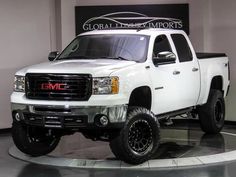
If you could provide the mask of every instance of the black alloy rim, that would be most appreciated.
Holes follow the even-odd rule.
[[[153,144],[153,136],[152,129],[148,122],[145,120],[138,120],[134,122],[133,123],[130,127],[128,135],[128,143],[130,150],[134,153],[138,155],[144,155],[148,153],[152,148]]]

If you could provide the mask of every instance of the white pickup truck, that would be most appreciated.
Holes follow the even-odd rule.
[[[17,72],[15,76],[14,91],[11,96],[11,101],[13,121],[12,134],[15,145],[24,153],[34,156],[44,155],[54,150],[59,142],[61,136],[80,132],[87,138],[95,140],[109,141],[112,152],[119,159],[132,164],[139,164],[151,158],[158,149],[160,138],[160,126],[159,121],[164,119],[168,120],[182,114],[188,114],[199,119],[202,130],[207,133],[219,133],[224,125],[225,111],[225,104],[224,99],[229,91],[229,62],[226,54],[195,53],[188,36],[183,31],[163,29],[122,29],[120,30],[101,30],[84,33],[76,37],[61,53],[53,52],[49,54],[49,62],[27,67]]]

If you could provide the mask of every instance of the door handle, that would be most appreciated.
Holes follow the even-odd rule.
[[[175,71],[174,70],[173,75],[177,75],[180,74],[180,71]]]
[[[192,70],[194,72],[198,71],[199,69],[194,67]]]

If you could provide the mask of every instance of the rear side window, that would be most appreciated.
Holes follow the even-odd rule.
[[[192,53],[189,46],[187,41],[185,37],[181,34],[172,34],[171,36],[175,45],[179,59],[180,62],[183,62],[192,61],[193,58]]]

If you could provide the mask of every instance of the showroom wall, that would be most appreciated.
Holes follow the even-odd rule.
[[[0,72],[0,82],[0,128],[5,128],[10,127],[11,122],[10,105],[10,94],[12,91],[13,86],[14,74],[18,69],[23,67],[23,66],[41,62],[46,60],[49,51],[55,48],[55,36],[51,35],[55,29],[52,24],[54,23],[53,15],[54,1],[48,0],[1,0],[0,3]]]
[[[231,74],[231,88],[229,94],[229,95],[226,100],[227,110],[227,119],[236,121],[235,113],[236,97],[236,41],[236,10],[235,12],[236,6],[236,1],[234,0],[227,0],[223,4],[221,0],[210,0],[209,12],[210,11],[211,12],[210,16],[209,25],[209,29],[208,33],[209,35],[208,42],[206,48],[208,50],[214,52],[220,51],[224,52],[228,55],[230,60]]]
[[[0,77],[0,115],[0,129],[10,127],[11,120],[10,115],[10,107],[9,98],[12,91],[13,76],[16,71],[24,66],[46,61],[48,52],[56,49],[60,50],[66,46],[75,36],[75,26],[74,7],[80,5],[127,5],[143,4],[189,3],[190,11],[190,37],[197,51],[222,52],[226,52],[231,59],[231,75],[232,81],[236,80],[236,59],[236,51],[234,48],[236,45],[236,22],[234,19],[236,16],[236,2],[233,0],[228,0],[224,3],[219,0],[146,0],[132,0],[128,1],[124,0],[115,1],[105,0],[30,0],[1,0],[0,3],[0,56],[1,58],[0,73],[2,77]],[[230,94],[227,100],[227,120],[236,120],[234,117],[234,108],[233,106],[236,102],[236,96],[234,96],[233,91],[236,91],[236,86],[233,81]]]

